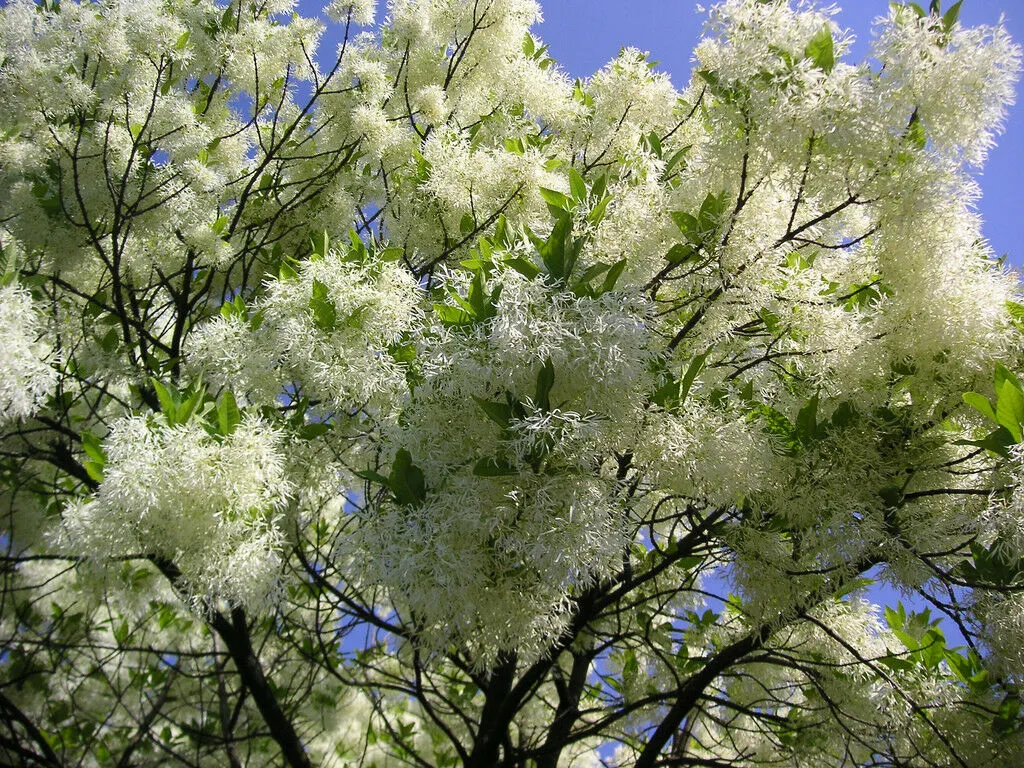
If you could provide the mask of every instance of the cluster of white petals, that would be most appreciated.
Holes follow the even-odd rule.
[[[43,313],[28,291],[16,285],[0,287],[0,336],[3,340],[0,350],[0,426],[8,421],[24,419],[33,414],[42,399],[53,391],[58,373],[51,364],[53,349],[45,334]]]
[[[258,419],[245,418],[229,436],[211,436],[197,420],[184,425],[170,426],[158,419],[131,417],[116,422],[104,443],[106,458],[103,481],[94,497],[66,508],[59,541],[71,551],[96,559],[151,556],[175,564],[199,606],[219,598],[260,610],[273,602],[278,592],[282,552],[286,539],[284,520],[292,490],[285,469],[283,436]]]
[[[217,385],[230,385],[250,403],[265,404],[284,394],[286,386],[298,383],[305,394],[345,411],[388,400],[405,383],[404,373],[388,351],[412,328],[417,316],[418,288],[414,278],[399,263],[386,263],[367,268],[343,259],[343,255],[333,250],[325,258],[307,263],[293,276],[269,281],[265,295],[244,319],[237,314],[218,317],[199,327],[190,338],[186,351],[192,369]]]

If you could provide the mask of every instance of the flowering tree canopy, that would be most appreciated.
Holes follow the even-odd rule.
[[[0,12],[0,532],[0,763],[30,766],[761,766],[991,766],[1015,764],[1024,748],[1024,311],[1017,282],[981,239],[974,180],[1012,99],[1021,53],[1001,27],[964,28],[954,6],[891,4],[864,64],[846,60],[852,40],[827,10],[775,0],[726,0],[712,9],[691,79],[679,89],[632,48],[586,80],[569,80],[529,28],[541,17],[535,0],[332,0],[321,19],[300,18],[289,0],[11,1]],[[337,51],[316,48],[328,26],[339,32]]]

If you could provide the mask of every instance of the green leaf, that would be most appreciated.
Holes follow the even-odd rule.
[[[324,422],[311,422],[302,425],[299,429],[298,434],[301,439],[306,440],[311,440],[329,433],[332,429],[332,425]]]
[[[453,296],[472,316],[477,321],[482,321],[493,317],[497,315],[496,303],[503,287],[499,284],[492,295],[486,292],[485,275],[483,269],[477,269],[469,286],[467,301],[463,301],[457,295]]]
[[[594,279],[607,272],[612,266],[601,262],[599,262],[587,268],[579,277],[573,289],[578,296],[587,295],[590,289],[588,284]]]
[[[536,392],[535,403],[539,409],[546,412],[551,410],[550,397],[550,393],[553,387],[555,375],[552,359],[548,357],[538,373],[536,387]]]
[[[510,476],[519,474],[518,470],[514,468],[506,462],[495,457],[486,457],[476,462],[473,468],[473,474],[477,476],[488,477]]]
[[[690,146],[686,146],[675,152],[666,163],[661,179],[663,181],[669,176],[670,176],[675,166],[685,159],[691,148]],[[685,169],[686,164],[684,162],[681,170]]]
[[[167,419],[169,424],[174,425],[176,422],[177,410],[177,406],[180,399],[176,391],[172,393],[171,389],[165,386],[155,378],[151,378],[150,380],[158,399],[162,411]]]
[[[542,271],[535,264],[522,257],[515,257],[505,260],[504,263],[529,279],[535,278]]]
[[[635,681],[639,674],[639,664],[635,652],[628,648],[624,653],[624,658],[622,670],[622,674],[623,680],[627,685],[631,685]]]
[[[106,464],[107,457],[100,440],[97,436],[88,431],[83,431],[81,435],[81,440],[83,452],[91,459],[102,468]]]
[[[874,579],[863,577],[853,578],[846,582],[834,593],[834,597],[839,600],[859,590],[867,588],[875,583]]]
[[[571,246],[571,217],[566,211],[563,215],[559,216],[548,238],[540,243],[538,250],[549,274],[557,280],[562,280],[567,277],[571,267],[572,255],[567,252],[567,245]]]
[[[667,410],[671,411],[677,409],[680,404],[679,399],[680,381],[670,374],[668,374],[665,383],[660,386],[652,395],[651,399],[653,403]]]
[[[682,234],[692,243],[697,246],[701,245],[703,241],[700,232],[700,226],[697,217],[683,211],[674,211],[669,214]]]
[[[883,501],[887,507],[894,508],[899,507],[903,502],[904,498],[902,489],[898,486],[892,485],[888,485],[879,490],[879,496]]]
[[[174,46],[176,50],[184,50],[186,47],[190,37],[192,31],[187,30],[177,38]]]
[[[968,405],[974,408],[992,421],[996,421],[996,414],[989,400],[981,394],[973,392],[967,392],[962,395],[963,401]]]
[[[388,478],[372,470],[361,470],[354,473],[358,477],[390,488],[390,482]]]
[[[894,656],[886,656],[878,659],[878,662],[895,671],[900,672],[906,672],[913,671],[916,666],[910,659]]]
[[[313,256],[324,258],[328,253],[330,242],[328,231],[324,230],[323,231],[310,236]]]
[[[529,32],[526,32],[524,36],[522,47],[524,55],[528,58],[532,58],[536,50],[536,44],[532,36]]]
[[[611,200],[613,199],[611,195],[606,195],[591,209],[586,218],[589,223],[596,224],[602,220],[606,212],[606,210]]]
[[[935,669],[945,657],[945,639],[941,630],[937,627],[931,627],[924,634],[921,640],[920,647],[920,657],[925,666],[930,669]]]
[[[570,166],[568,173],[571,193],[573,200],[579,203],[586,201],[587,197],[587,190],[585,181],[576,170],[575,168]]]
[[[104,475],[103,466],[92,460],[85,460],[81,463],[88,477],[97,483],[102,483],[104,479]]]
[[[541,195],[548,204],[559,210],[568,210],[572,207],[570,198],[561,192],[547,188],[541,187],[539,189]]]
[[[423,471],[412,463],[411,455],[406,449],[400,449],[396,454],[388,481],[389,486],[399,504],[406,506],[415,505],[424,502],[426,495]]]
[[[1001,704],[999,710],[998,715],[992,720],[992,730],[996,733],[1003,736],[1007,736],[1021,729],[1021,720],[1020,715],[1021,703],[1014,693],[1008,693]]]
[[[841,429],[851,424],[856,417],[857,413],[855,407],[848,401],[842,401],[832,414],[831,420],[833,427]]]
[[[602,294],[610,292],[614,289],[617,282],[623,273],[627,263],[625,259],[617,262],[610,267],[601,286],[600,293]]]
[[[442,304],[434,304],[432,308],[445,325],[454,326],[459,326],[471,324],[473,322],[473,318],[468,312],[461,308]]]
[[[685,401],[695,379],[704,366],[708,353],[706,352],[692,359],[685,373],[680,382],[679,395],[679,404],[682,405]]]
[[[652,130],[646,137],[646,142],[650,147],[658,158],[661,159],[663,155],[662,145],[661,144],[660,139],[656,131]]]
[[[817,410],[819,402],[819,396],[816,394],[800,408],[797,416],[795,428],[795,434],[802,442],[807,443],[811,442],[815,437],[817,430]]]
[[[913,146],[920,150],[926,149],[927,141],[927,136],[917,110],[915,107],[908,124],[906,135]]]
[[[205,387],[201,386],[183,401],[179,406],[177,415],[178,423],[184,424],[188,422],[200,404],[206,398],[206,391]]]
[[[751,412],[753,416],[760,416],[764,421],[764,430],[780,442],[772,448],[778,453],[791,456],[797,453],[800,445],[794,436],[794,427],[787,417],[773,407],[764,403],[757,403]]]
[[[971,445],[982,448],[1005,458],[1009,458],[1010,453],[1009,448],[1015,444],[1014,436],[1004,427],[1000,426],[984,438],[980,440],[959,440],[954,443],[958,445]]]
[[[230,436],[241,421],[241,416],[234,396],[230,389],[223,391],[217,409],[218,425],[218,434],[225,436]]]
[[[681,243],[675,243],[669,250],[665,257],[670,263],[682,263],[695,257],[698,253],[697,248],[693,245],[685,245]]]
[[[281,262],[279,269],[279,279],[282,281],[287,281],[299,278],[298,273],[287,259]]]
[[[706,240],[708,236],[712,235],[717,231],[720,220],[725,210],[726,201],[724,191],[720,195],[708,194],[704,200],[697,214],[698,230],[702,241]]]
[[[1001,387],[998,391],[998,398],[995,413],[997,422],[1008,430],[1014,438],[1015,442],[1020,443],[1024,437],[1022,430],[1022,424],[1024,424],[1024,395],[1010,380],[1004,380]]]
[[[320,281],[314,279],[312,286],[312,297],[309,303],[309,307],[313,313],[314,323],[320,330],[326,333],[331,333],[337,325],[337,313],[334,301],[330,298],[328,286]]]
[[[994,379],[995,389],[998,393],[1004,382],[1009,382],[1020,391],[1024,392],[1024,387],[1015,374],[1008,369],[1001,363],[997,362],[995,368],[995,374]]]
[[[942,15],[942,24],[943,30],[946,34],[950,33],[959,20],[959,16],[962,0],[959,0],[955,3]]]
[[[811,38],[806,47],[804,53],[805,58],[810,59],[816,67],[820,68],[827,74],[831,73],[835,65],[834,43],[830,26],[826,24]]]
[[[389,347],[389,352],[394,360],[399,363],[412,363],[416,357],[416,348],[415,344],[410,343],[406,344],[396,344]]]
[[[474,400],[483,411],[486,416],[503,428],[507,428],[513,415],[513,410],[510,404],[506,403],[487,401],[476,396],[472,396]]]

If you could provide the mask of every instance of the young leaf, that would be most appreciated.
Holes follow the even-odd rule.
[[[1008,369],[1001,362],[996,362],[994,381],[996,392],[1000,391],[1004,382],[1009,382],[1020,391],[1024,392],[1024,387],[1015,374]]]
[[[820,68],[827,74],[831,73],[835,65],[834,43],[831,30],[827,23],[811,38],[806,47],[804,53],[805,58],[810,59],[816,67]]]
[[[532,279],[540,274],[541,270],[536,265],[522,257],[515,257],[506,260],[504,263],[529,279]]]
[[[539,190],[541,195],[548,204],[558,210],[569,210],[571,207],[571,199],[563,193],[558,191],[542,187]]]
[[[329,294],[328,285],[314,279],[312,287],[312,297],[309,303],[314,319],[314,323],[322,332],[331,333],[337,325],[337,313],[335,305]]]
[[[155,378],[151,378],[150,381],[155,391],[162,411],[167,419],[168,423],[172,425],[176,424],[177,408],[180,398],[176,390],[172,391],[173,388],[168,388]]]
[[[218,434],[226,437],[232,434],[237,426],[241,421],[241,416],[234,396],[229,388],[223,392],[217,409],[218,425]]]
[[[486,457],[476,462],[473,468],[473,474],[477,476],[488,477],[494,477],[518,475],[520,473],[508,463],[495,457]]]
[[[422,503],[426,496],[424,476],[422,470],[412,463],[411,454],[405,449],[400,449],[396,454],[388,481],[389,486],[399,504],[409,506]]]
[[[610,267],[606,275],[600,290],[601,294],[607,293],[614,290],[616,283],[623,273],[627,263],[625,259],[617,262]]]
[[[550,411],[551,407],[550,400],[550,393],[553,387],[555,375],[552,359],[548,357],[538,373],[536,388],[535,404],[543,411]]]
[[[682,405],[685,401],[696,377],[703,367],[708,355],[707,351],[692,360],[680,383],[679,394],[679,404]]]
[[[996,421],[996,414],[989,400],[981,394],[973,392],[967,392],[962,395],[963,401],[981,413],[992,421]]]
[[[816,417],[819,400],[818,394],[816,394],[804,404],[798,412],[795,431],[797,438],[806,443],[810,442],[814,439],[817,429],[817,422]]]
[[[998,392],[998,398],[995,411],[996,421],[1010,432],[1016,442],[1020,443],[1024,437],[1022,433],[1022,425],[1024,425],[1024,394],[1008,380],[1004,380]]]
[[[508,427],[513,414],[511,405],[506,403],[487,401],[473,395],[473,400],[478,404],[488,418],[504,428]]]
[[[947,34],[949,34],[957,23],[959,18],[960,9],[962,4],[962,0],[959,0],[955,3],[942,15],[942,23],[943,31]]]
[[[574,202],[581,203],[587,200],[587,194],[586,183],[574,167],[570,167],[568,172],[571,194]]]
[[[594,224],[599,223],[603,218],[610,201],[613,199],[611,195],[606,195],[597,202],[586,217],[588,222]]]

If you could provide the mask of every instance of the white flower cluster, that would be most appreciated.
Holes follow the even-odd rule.
[[[382,426],[381,457],[386,468],[400,449],[408,452],[424,479],[423,503],[403,504],[371,498],[362,514],[355,559],[364,561],[367,580],[384,584],[421,627],[421,642],[440,649],[455,636],[471,640],[485,656],[513,646],[525,654],[539,653],[564,624],[567,597],[619,566],[627,522],[617,492],[613,452],[633,439],[652,360],[643,304],[619,293],[583,298],[542,279],[528,280],[511,269],[494,272],[486,291],[499,292],[491,319],[448,328],[438,321],[424,329],[418,342],[417,383],[407,404],[393,424]],[[465,291],[464,281],[452,274],[446,281],[452,291]],[[497,414],[508,407],[507,419]]]
[[[397,262],[364,267],[346,261],[334,250],[324,258],[306,262],[295,276],[269,281],[266,296],[255,303],[248,321],[236,315],[216,318],[196,329],[185,349],[191,368],[216,384],[234,387],[249,402],[263,404],[272,403],[290,383],[299,382],[304,394],[346,411],[382,402],[404,385],[404,373],[388,350],[409,331],[417,317],[418,286],[411,274]]]
[[[287,539],[282,524],[292,489],[285,472],[282,436],[257,418],[245,418],[229,436],[213,437],[196,421],[174,427],[137,415],[116,422],[104,444],[106,455],[104,478],[94,496],[65,509],[59,541],[70,550],[97,559],[131,556],[153,556],[175,562],[198,605],[218,598],[259,610],[275,597],[279,586],[281,555]]]
[[[935,149],[941,152],[960,153],[967,162],[981,164],[993,142],[993,135],[1001,126],[1008,106],[1013,103],[1021,53],[1003,27],[969,27],[957,24],[947,32],[930,15],[920,18],[907,6],[893,4],[873,46],[873,55],[883,63],[882,84],[886,91],[888,108],[903,121],[914,111]]]
[[[3,340],[0,350],[0,425],[29,417],[45,396],[54,389],[58,373],[49,362],[53,354],[52,345],[44,338],[44,323],[42,313],[27,290],[14,284],[0,288],[0,336]]]
[[[434,485],[423,504],[411,507],[390,503],[377,503],[357,535],[363,552],[365,577],[388,587],[399,608],[417,627],[417,641],[430,651],[440,650],[456,638],[471,645],[483,664],[501,650],[515,648],[525,657],[539,656],[570,619],[568,597],[615,570],[625,543],[622,533],[622,512],[614,498],[614,483],[573,474],[546,475],[523,472],[507,478],[477,477],[468,467],[445,478],[442,486],[433,475],[427,482]]]
[[[340,22],[344,22],[349,19],[354,23],[360,25],[373,25],[376,13],[376,0],[331,0],[325,9],[325,13],[333,20]]]
[[[346,409],[362,406],[379,397],[387,397],[404,384],[404,374],[387,349],[400,341],[417,318],[418,288],[414,277],[399,262],[362,267],[344,261],[334,252],[323,259],[310,262],[301,269],[298,279],[277,280],[269,285],[267,297],[261,305],[266,311],[266,332],[272,336],[271,346],[278,351],[288,373],[305,386],[311,395]],[[318,316],[319,309],[310,304],[319,300],[318,291],[322,291],[328,317]]]

